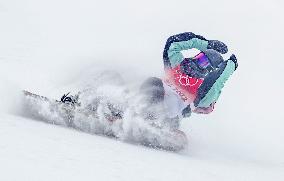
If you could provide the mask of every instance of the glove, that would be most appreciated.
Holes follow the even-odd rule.
[[[235,71],[237,69],[238,65],[237,59],[235,55],[233,54],[232,54],[229,59],[230,60],[232,60],[235,64]]]
[[[207,49],[208,47],[208,49],[212,49],[217,51],[222,54],[224,54],[228,52],[228,49],[226,44],[220,41],[216,40],[209,40],[208,43]]]

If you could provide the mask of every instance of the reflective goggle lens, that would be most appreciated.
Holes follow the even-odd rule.
[[[204,69],[208,67],[209,65],[210,67],[210,63],[208,57],[202,52],[200,53],[193,58],[197,63],[200,68]]]

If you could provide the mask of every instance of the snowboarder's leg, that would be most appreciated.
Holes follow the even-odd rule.
[[[168,118],[164,116],[165,111],[162,106],[163,106],[164,97],[165,93],[165,89],[164,89],[162,80],[158,78],[154,77],[151,77],[144,81],[140,88],[140,91],[143,95],[145,99],[146,105],[147,107],[145,108],[144,117],[147,120],[154,120],[153,123],[157,123],[159,125],[153,125],[159,127],[159,126],[168,128],[177,134],[178,138],[180,136],[184,139],[186,139],[186,135],[180,130],[179,129],[180,124],[180,119],[177,117],[172,118]],[[155,112],[156,110],[160,111],[159,113]],[[158,108],[161,107],[163,108]]]
[[[165,90],[164,89],[162,80],[158,78],[154,77],[151,77],[142,83],[142,84],[140,88],[140,92],[145,96],[145,101],[150,104],[156,104],[162,102],[164,99]]]

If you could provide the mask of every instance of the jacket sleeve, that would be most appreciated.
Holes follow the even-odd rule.
[[[197,96],[194,101],[194,106],[196,107],[200,107],[207,108],[211,105],[217,101],[221,93],[222,88],[223,88],[225,83],[228,79],[233,73],[235,71],[236,65],[232,60],[228,60],[223,62],[219,69],[215,71],[208,74],[199,88]]]
[[[208,46],[208,40],[207,40],[203,37],[199,35],[195,35],[194,33],[190,32],[187,32],[175,35],[169,37],[166,43],[163,54],[163,57],[165,68],[171,68],[175,67],[180,64],[183,60],[184,58],[181,52],[182,50],[186,50],[190,49],[195,48],[201,51],[206,50]]]

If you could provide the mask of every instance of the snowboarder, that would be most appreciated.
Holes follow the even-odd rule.
[[[141,87],[141,91],[145,96],[146,100],[150,105],[163,104],[166,109],[167,124],[171,126],[174,129],[178,129],[180,120],[191,115],[191,113],[204,114],[208,114],[213,111],[214,106],[220,95],[224,84],[238,66],[236,55],[232,54],[229,59],[225,61],[221,55],[228,52],[227,46],[223,42],[216,40],[206,40],[203,36],[197,35],[191,32],[186,32],[180,34],[174,35],[168,38],[164,49],[163,56],[165,73],[165,77],[161,79],[160,78],[152,77],[146,80]],[[191,58],[185,58],[182,53],[182,51],[191,49],[193,48],[198,49],[201,53]]]
[[[207,114],[213,111],[214,106],[220,95],[224,84],[238,66],[236,57],[233,53],[229,59],[225,61],[221,54],[225,54],[228,50],[226,45],[222,42],[217,40],[208,40],[201,36],[190,32],[186,32],[169,37],[166,43],[163,55],[165,74],[163,78],[152,77],[143,82],[140,88],[140,96],[131,96],[128,91],[120,90],[118,86],[110,87],[106,86],[107,89],[101,89],[95,86],[79,92],[74,96],[67,94],[62,96],[60,101],[55,100],[42,96],[34,94],[28,91],[23,91],[26,99],[25,104],[26,112],[37,118],[41,119],[49,123],[61,125],[77,129],[85,132],[108,135],[114,137],[128,138],[135,142],[152,147],[176,151],[185,148],[188,142],[187,137],[183,132],[179,130],[179,124],[182,118],[189,117],[192,113],[203,114]],[[120,75],[115,73],[106,72],[97,78],[95,82],[99,85],[102,83],[108,83],[105,78],[112,80],[120,79]],[[196,56],[189,58],[183,56],[182,51],[192,49],[192,47],[201,51]],[[130,124],[126,120],[124,127],[122,124],[129,116],[134,119],[137,115],[138,119]],[[124,99],[122,100],[112,96],[113,92],[106,93],[109,89],[117,91],[115,95]]]
[[[166,114],[162,116],[164,120],[163,124],[175,130],[178,130],[180,121],[182,118],[189,117],[191,113],[204,114],[209,114],[214,110],[214,106],[220,95],[224,84],[231,75],[237,69],[238,65],[236,56],[232,54],[229,59],[225,61],[221,54],[224,54],[228,52],[228,48],[223,42],[216,40],[206,40],[203,36],[197,35],[191,32],[186,32],[180,34],[174,35],[168,38],[164,49],[163,56],[165,75],[163,78],[152,77],[143,82],[140,89],[145,105],[142,115],[145,119],[151,120],[160,118],[155,111],[155,107],[163,107]],[[182,53],[182,51],[192,49],[197,49],[201,52],[192,58],[185,58]],[[64,97],[60,100],[63,102],[75,99],[72,97]],[[117,119],[121,119],[122,115],[120,113]],[[112,116],[112,121],[116,119],[116,116]],[[158,108],[159,113],[161,109]]]

